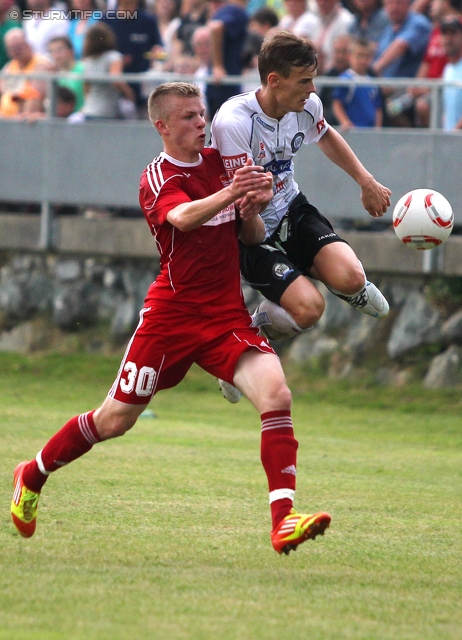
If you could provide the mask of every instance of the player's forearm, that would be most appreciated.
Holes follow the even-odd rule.
[[[265,240],[266,234],[264,223],[259,215],[243,221],[239,234],[239,238],[245,245],[259,244]]]
[[[227,186],[225,188],[214,194],[203,199],[180,204],[167,214],[167,218],[170,223],[181,231],[186,232],[190,231],[199,227],[210,220],[218,213],[234,202],[237,198]]]

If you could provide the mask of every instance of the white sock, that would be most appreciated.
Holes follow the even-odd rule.
[[[307,330],[299,326],[288,312],[278,305],[270,301],[265,299],[259,306],[252,317],[252,326],[260,328],[269,338],[275,340],[296,335]]]

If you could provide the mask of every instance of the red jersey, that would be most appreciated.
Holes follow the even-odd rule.
[[[218,312],[243,311],[247,314],[241,290],[236,215],[233,203],[200,227],[188,232],[182,232],[171,224],[167,219],[168,212],[180,204],[207,197],[220,190],[229,183],[224,166],[217,150],[206,148],[197,163],[189,164],[178,161],[163,152],[149,164],[141,176],[139,202],[156,242],[160,257],[160,273],[148,291],[146,305],[155,300],[156,307],[174,304],[177,311],[180,304],[184,310],[203,316],[215,316]]]
[[[448,61],[442,42],[440,27],[438,26],[432,30],[427,48],[422,60],[428,64],[427,78],[432,79],[441,78],[444,68]]]

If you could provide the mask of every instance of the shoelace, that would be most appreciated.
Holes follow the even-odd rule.
[[[361,292],[354,297],[348,298],[348,300],[349,304],[355,307],[362,308],[366,305],[368,301],[368,297],[365,288],[361,291]]]

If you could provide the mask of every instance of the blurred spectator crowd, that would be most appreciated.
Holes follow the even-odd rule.
[[[366,80],[358,84],[319,89],[327,121],[341,129],[388,126],[429,127],[432,106],[429,88],[421,87],[379,89],[376,85],[367,83],[367,78],[441,78],[462,81],[462,0],[66,0],[0,0],[0,118],[38,119],[45,117],[48,96],[46,80],[29,79],[26,75],[35,72],[60,72],[53,101],[52,115],[74,122],[101,119],[146,119],[146,97],[155,84],[155,72],[167,72],[178,78],[185,75],[193,77],[203,90],[209,119],[228,97],[257,86],[257,56],[264,38],[276,30],[287,30],[314,41],[319,51],[318,76]],[[448,85],[443,88],[443,127],[448,130],[462,129],[462,87]],[[118,76],[113,82],[103,83],[82,78],[85,73]],[[146,82],[123,82],[119,76],[124,73],[146,73]],[[239,76],[234,84],[223,80],[225,76]]]

